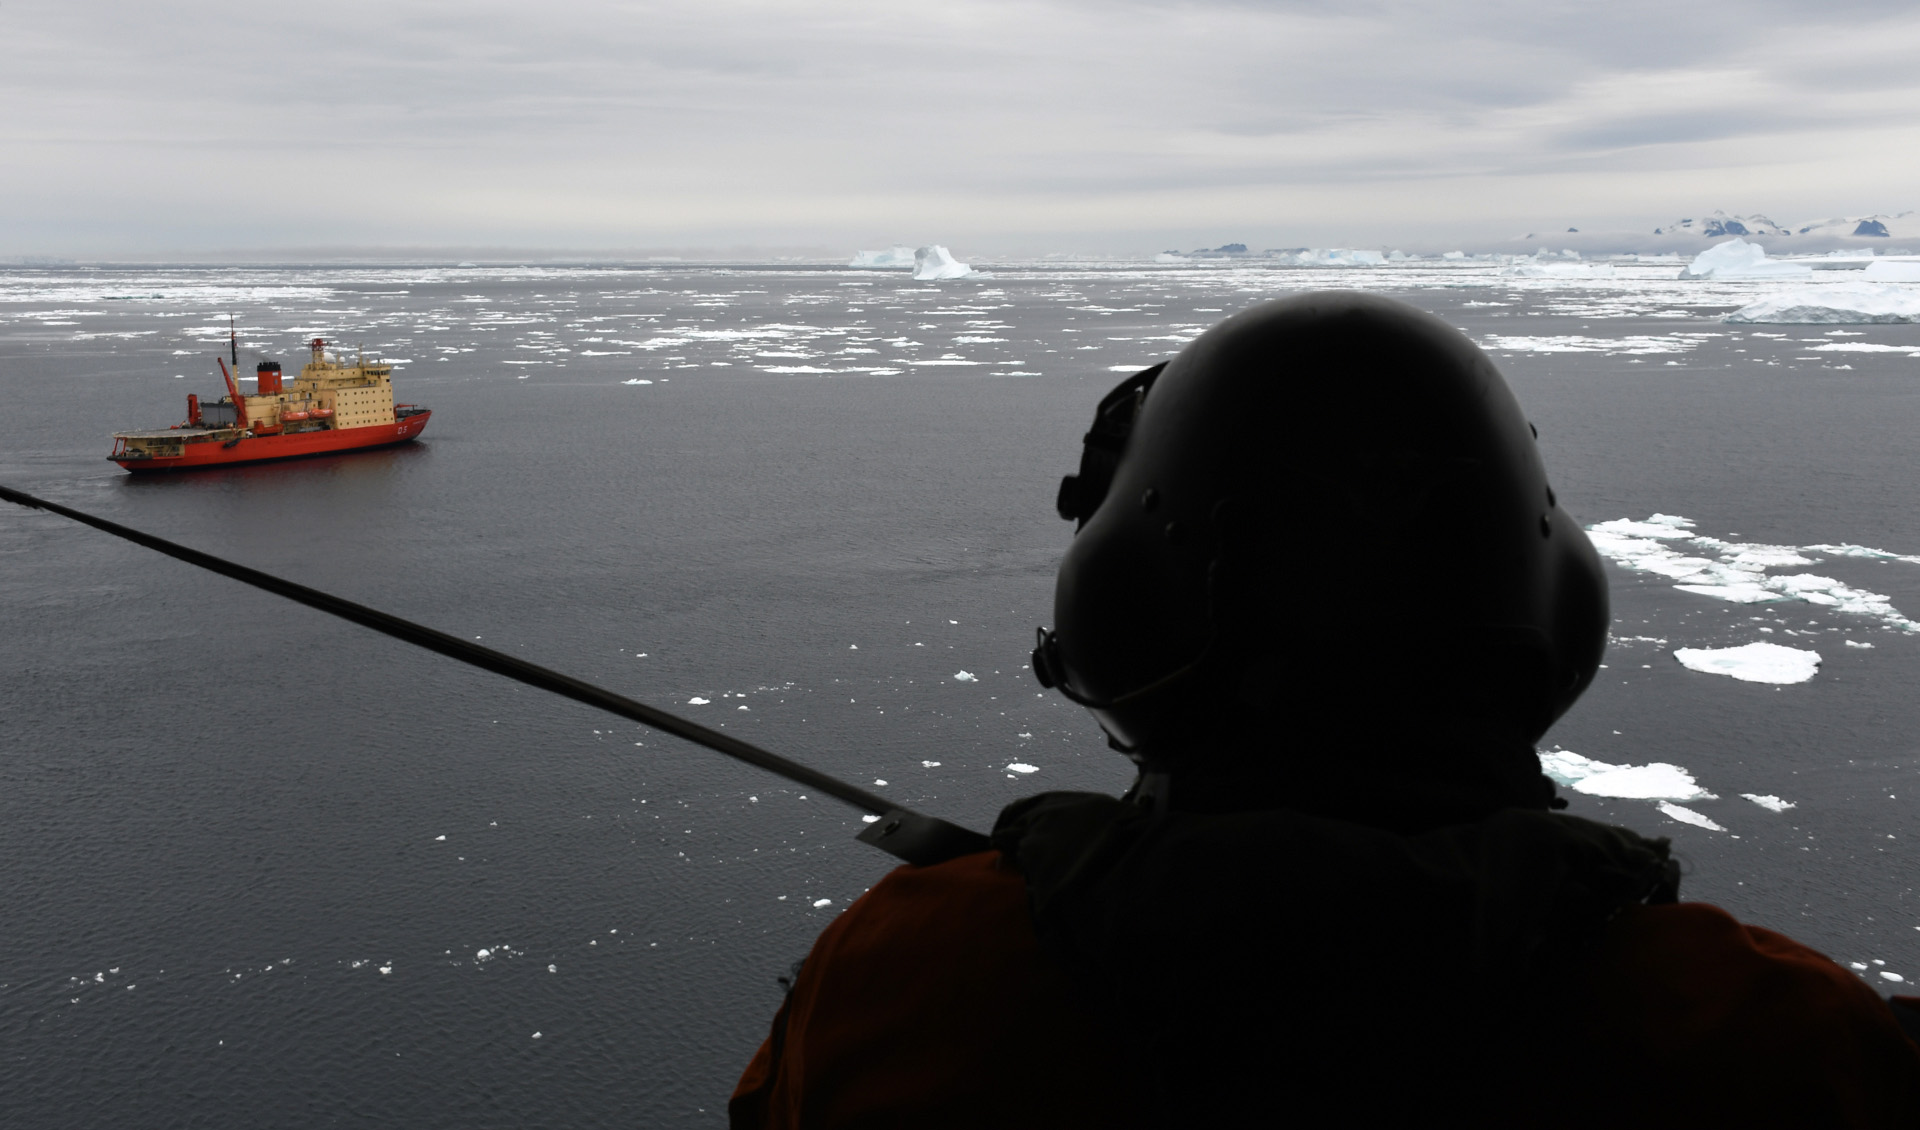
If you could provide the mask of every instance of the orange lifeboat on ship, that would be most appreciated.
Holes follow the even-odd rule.
[[[301,410],[293,410],[289,411],[283,411],[280,415],[281,421],[292,422],[298,422],[307,420],[311,414],[307,411]]]
[[[330,418],[334,415],[334,409],[326,407],[317,407],[312,409],[310,414],[312,418],[324,420]]]

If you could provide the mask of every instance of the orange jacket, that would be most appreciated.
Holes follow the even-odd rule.
[[[734,1128],[1122,1128],[1154,1124],[1137,1077],[1142,1067],[1120,1033],[1084,1004],[1035,939],[1023,879],[990,850],[926,868],[897,868],[825,929],[729,1104]],[[1508,1094],[1477,1113],[1483,1124],[1552,1125],[1920,1127],[1920,1050],[1903,1034],[1886,1004],[1854,975],[1788,937],[1739,923],[1714,906],[1686,904],[1629,907],[1614,918],[1537,1033],[1513,1045],[1538,1055],[1522,1076],[1540,1081],[1537,1094]],[[1304,1097],[1275,1064],[1274,1114],[1281,1123]],[[1396,1065],[1382,1063],[1380,1086],[1395,1086]]]

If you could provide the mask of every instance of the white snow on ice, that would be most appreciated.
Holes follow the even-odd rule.
[[[1759,806],[1770,811],[1777,813],[1796,807],[1794,802],[1785,801],[1776,796],[1746,793],[1742,793],[1742,797]]]
[[[1916,557],[1855,545],[1782,546],[1735,542],[1693,533],[1693,519],[1657,513],[1643,520],[1622,519],[1594,524],[1587,531],[1598,552],[1625,568],[1671,577],[1679,590],[1739,604],[1796,600],[1851,614],[1869,616],[1906,631],[1920,630],[1919,624],[1900,613],[1886,596],[1853,587],[1836,579],[1808,573],[1769,574],[1769,570],[1818,564],[1816,555],[1865,558],[1920,563]],[[1703,552],[1684,552],[1680,545]]]
[[[1605,763],[1557,747],[1539,752],[1542,771],[1555,782],[1587,795],[1624,799],[1679,800],[1709,800],[1718,798],[1700,786],[1687,769],[1662,761],[1638,766]]]
[[[1797,649],[1762,641],[1731,648],[1709,649],[1676,648],[1673,655],[1684,667],[1699,672],[1726,675],[1741,681],[1781,684],[1794,684],[1811,680],[1817,672],[1821,657],[1816,651]]]
[[[1900,287],[1868,284],[1845,284],[1825,287],[1818,286],[1771,294],[1725,316],[1722,320],[1729,323],[1828,324],[1908,323],[1920,321],[1920,292]]]
[[[1894,259],[1890,260],[1877,260],[1869,264],[1864,271],[1864,277],[1875,282],[1920,282],[1920,261]]]

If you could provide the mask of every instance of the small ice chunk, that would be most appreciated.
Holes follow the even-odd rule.
[[[967,682],[977,682],[977,677],[973,674],[964,670],[962,670],[956,673],[954,677],[956,681]]]
[[[1846,646],[1856,648],[1869,649],[1875,647],[1871,642],[1859,641],[1849,639],[1844,641]]]
[[[628,385],[650,385],[654,382],[650,379],[632,378],[621,383]]]
[[[485,961],[489,959],[493,956],[492,951],[486,948],[482,948],[476,951],[476,959],[479,961]]]
[[[532,1034],[531,1038],[536,1040],[542,1038],[542,1034],[540,1031],[536,1031]]]
[[[923,760],[921,763],[924,768],[931,768],[940,766],[942,762],[930,760]]]
[[[889,783],[886,780],[877,778],[873,781],[875,786],[884,787]]]
[[[695,696],[689,699],[688,705],[704,705],[709,704],[710,700],[703,697]]]
[[[1706,816],[1693,810],[1668,802],[1663,801],[1658,804],[1658,809],[1668,817],[1681,822],[1714,831],[1726,831],[1726,829]]]
[[[557,966],[553,964],[549,964],[547,970],[550,974],[557,973]]]
[[[861,818],[864,823],[873,823],[879,821],[879,816],[870,814],[861,816]]]
[[[750,709],[747,705],[739,705],[737,708],[738,711],[749,711]]]
[[[1732,648],[1712,649],[1676,649],[1673,654],[1677,661],[1690,670],[1725,675],[1744,681],[1780,684],[1795,684],[1811,680],[1817,672],[1821,657],[1816,651],[1797,649],[1762,641]]]
[[[1796,803],[1785,801],[1776,796],[1755,794],[1739,794],[1745,799],[1767,810],[1778,813],[1796,807]]]
[[[390,964],[379,966],[378,971],[383,975],[391,974],[393,966]]]
[[[447,837],[443,834],[435,837],[436,842],[445,841]]]
[[[1877,972],[1881,978],[1893,982],[1904,982],[1905,978],[1900,974],[1885,970],[1881,970]]]
[[[1038,767],[1033,765],[1019,762],[1008,764],[1007,768],[1010,772],[1025,774],[1030,774],[1038,771]]]
[[[833,901],[829,898],[821,898],[813,902],[812,906],[816,908],[824,907],[828,905]]]

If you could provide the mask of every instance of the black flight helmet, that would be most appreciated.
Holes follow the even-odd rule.
[[[1263,303],[1215,325],[1167,362],[1129,378],[1101,402],[1077,474],[1061,484],[1059,511],[1080,526],[1057,575],[1054,631],[1043,630],[1033,661],[1039,680],[1092,709],[1113,745],[1143,764],[1175,771],[1216,758],[1311,758],[1362,744],[1420,743],[1429,753],[1488,744],[1518,751],[1537,783],[1532,745],[1586,688],[1603,653],[1609,623],[1606,584],[1598,557],[1579,525],[1557,505],[1530,425],[1494,363],[1460,332],[1417,308],[1373,294],[1313,292]]]

